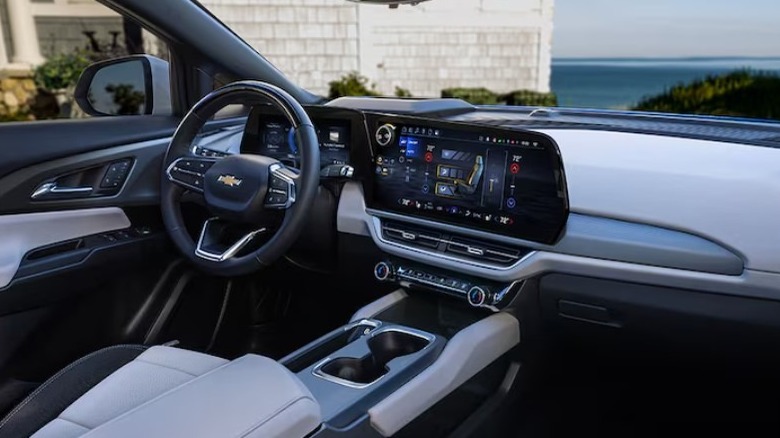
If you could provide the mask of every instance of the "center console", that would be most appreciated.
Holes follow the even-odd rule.
[[[519,343],[519,325],[517,319],[508,313],[494,313],[471,309],[450,299],[442,301],[436,300],[434,295],[410,295],[402,288],[358,310],[350,323],[327,334],[280,360],[307,388],[320,406],[323,426],[314,436],[347,436],[374,437],[394,435],[425,411],[510,350]]]
[[[414,328],[372,319],[364,319],[349,324],[324,336],[281,361],[285,365],[299,377],[320,403],[323,421],[335,428],[344,428],[366,414],[367,409],[386,397],[434,362],[441,352],[446,342],[442,336]]]

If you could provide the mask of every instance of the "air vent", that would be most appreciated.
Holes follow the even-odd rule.
[[[445,252],[455,254],[472,259],[504,265],[509,265],[515,263],[524,255],[520,250],[512,248],[490,244],[478,241],[456,237],[451,237],[446,247]]]
[[[432,252],[450,255],[457,258],[478,261],[488,265],[507,266],[514,264],[531,251],[529,249],[505,246],[450,234],[445,234],[426,227],[414,226],[392,221],[382,221],[382,237],[387,241],[398,243],[408,247],[424,249]]]
[[[429,248],[438,248],[442,235],[436,232],[415,227],[411,227],[407,225],[394,222],[382,224],[383,237],[388,240],[411,245]]]

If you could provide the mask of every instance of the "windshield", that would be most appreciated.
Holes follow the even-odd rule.
[[[733,116],[771,119],[780,117],[780,28],[775,21],[780,17],[780,2],[773,0],[746,0],[739,2],[720,0],[587,0],[434,0],[395,8],[337,0],[305,0],[283,5],[278,2],[256,0],[248,4],[203,0],[203,4],[299,85],[329,98],[352,95],[378,95],[408,97],[458,97],[476,104],[555,106]]]

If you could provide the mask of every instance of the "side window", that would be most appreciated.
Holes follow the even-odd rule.
[[[147,54],[163,59],[168,59],[167,48],[164,43],[132,21],[93,0],[0,0],[0,122],[90,117],[76,103],[74,95],[76,84],[83,70],[91,64],[138,54]],[[119,63],[104,68],[96,73],[89,90],[88,101],[96,112],[107,114],[144,114],[148,102],[140,63]]]

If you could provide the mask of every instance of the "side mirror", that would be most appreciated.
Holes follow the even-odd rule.
[[[168,62],[149,55],[133,55],[94,63],[83,71],[77,83],[74,94],[76,102],[85,113],[94,116],[119,115],[172,115],[172,108],[170,94],[170,79]]]

